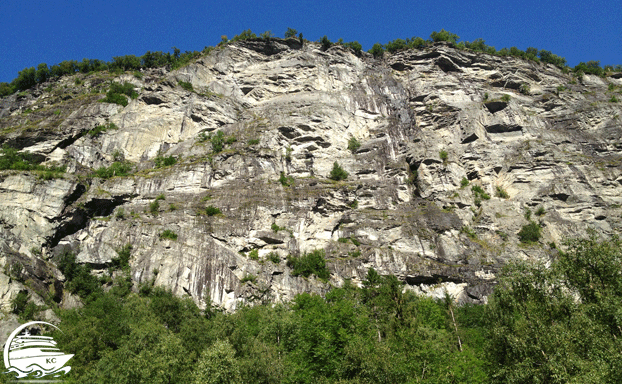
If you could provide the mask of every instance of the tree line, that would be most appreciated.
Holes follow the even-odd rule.
[[[518,262],[508,265],[503,271],[487,304],[457,306],[449,295],[439,301],[407,291],[395,276],[383,276],[370,268],[360,288],[347,281],[342,287],[331,289],[324,297],[307,293],[299,294],[290,303],[246,305],[229,314],[210,306],[202,312],[189,297],[181,298],[150,281],[133,288],[130,276],[131,246],[122,247],[110,266],[110,276],[95,277],[68,252],[57,261],[67,280],[65,288],[82,297],[84,306],[68,310],[53,308],[61,320],[60,329],[54,336],[62,352],[75,354],[70,363],[72,369],[65,379],[70,383],[317,383],[617,383],[622,369],[622,242],[616,237],[604,241],[592,236],[587,239],[568,241],[563,251],[553,251],[551,265]],[[21,309],[36,317],[24,297],[19,297]],[[1,375],[0,382],[11,378]],[[243,284],[261,284],[253,280]]]
[[[0,97],[29,89],[50,79],[57,79],[65,75],[82,74],[107,70],[117,73],[148,68],[169,67],[175,69],[183,66],[200,56],[209,52],[214,47],[205,47],[203,51],[187,51],[183,53],[177,48],[173,46],[173,53],[159,51],[153,52],[149,51],[141,56],[129,55],[113,57],[111,61],[106,62],[98,59],[69,60],[50,66],[45,63],[41,63],[36,67],[30,67],[18,72],[18,76],[10,83],[0,82]],[[500,56],[510,56],[532,61],[552,64],[566,71],[603,76],[608,72],[622,72],[622,65],[607,65],[602,68],[599,61],[582,62],[572,68],[566,66],[566,59],[546,50],[539,50],[533,47],[529,47],[524,51],[514,47],[497,50],[492,46],[487,45],[483,39],[479,38],[471,42],[465,41],[458,42],[459,36],[443,29],[439,32],[433,31],[428,40],[418,37],[392,40],[385,44],[375,43],[369,51],[374,57],[381,57],[385,51],[391,53],[406,49],[422,49],[433,43],[444,41],[449,43],[458,49],[465,49]],[[263,39],[269,41],[273,36],[269,30],[258,36],[249,29],[244,31],[230,40],[225,35],[217,46],[222,46],[230,42],[252,39]],[[336,42],[331,42],[326,35],[319,40],[324,50],[337,43],[351,49],[358,54],[363,48],[357,41],[345,42],[341,38]],[[288,28],[284,35],[286,39],[298,36],[299,42],[304,43],[303,35],[294,29]]]
[[[521,50],[516,47],[497,49],[493,46],[487,45],[483,39],[479,38],[471,42],[467,41],[462,41],[458,42],[459,36],[443,29],[439,32],[433,31],[428,40],[418,37],[393,40],[384,45],[377,43],[368,51],[376,57],[381,57],[385,51],[391,53],[407,49],[421,49],[437,42],[447,42],[458,49],[480,52],[498,56],[510,56],[532,61],[552,64],[568,73],[571,69],[574,73],[595,74],[593,75],[603,76],[608,72],[622,72],[622,65],[607,65],[602,68],[599,61],[594,61],[582,62],[572,68],[568,67],[566,59],[555,54],[547,50],[540,50],[533,47],[528,47],[525,51]]]
[[[113,57],[111,61],[106,62],[98,59],[89,59],[85,58],[81,61],[69,60],[50,66],[45,63],[41,63],[36,67],[30,67],[18,72],[18,76],[9,83],[4,82],[0,83],[0,98],[18,91],[23,91],[50,80],[54,80],[66,75],[85,74],[107,70],[116,73],[152,68],[167,67],[174,69],[182,67],[210,50],[207,46],[202,52],[196,51],[187,51],[183,53],[177,48],[173,47],[173,53],[160,51],[154,52],[149,51],[141,56],[129,55]]]

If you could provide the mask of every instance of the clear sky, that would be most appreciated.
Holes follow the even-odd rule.
[[[199,50],[219,42],[221,35],[233,36],[248,28],[257,34],[269,30],[277,37],[282,37],[288,26],[297,29],[307,40],[317,40],[326,34],[330,40],[359,41],[367,51],[375,42],[386,43],[390,40],[418,36],[427,39],[431,32],[443,28],[457,34],[463,42],[482,38],[497,49],[514,46],[524,50],[530,46],[548,50],[567,59],[571,67],[582,61],[599,60],[601,64],[622,64],[622,4],[621,0],[605,1],[546,0],[502,1],[459,0],[453,1],[340,1],[309,0],[277,1],[272,0],[250,1],[131,0],[127,1],[111,0],[56,0],[0,0],[0,81],[11,82],[20,70],[43,63],[50,65],[66,60],[98,59],[109,61],[114,56],[133,54],[139,56],[148,51],[170,51],[174,45],[183,51]]]

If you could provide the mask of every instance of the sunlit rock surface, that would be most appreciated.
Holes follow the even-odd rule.
[[[77,300],[63,291],[64,276],[53,266],[59,254],[69,249],[96,271],[106,269],[119,248],[131,243],[131,276],[137,285],[153,281],[205,307],[211,302],[232,311],[242,303],[285,301],[302,292],[323,293],[349,279],[359,285],[369,268],[399,277],[410,290],[440,298],[447,292],[460,302],[485,302],[503,265],[512,260],[549,260],[566,238],[586,236],[589,230],[606,237],[619,232],[622,202],[621,103],[610,103],[609,83],[622,90],[622,79],[585,76],[580,81],[550,65],[456,50],[443,44],[377,58],[335,46],[323,52],[317,42],[299,46],[298,40],[243,41],[220,48],[182,69],[145,71],[142,80],[128,73],[117,77],[103,72],[80,77],[81,85],[72,76],[42,85],[31,91],[0,100],[0,142],[67,166],[65,177],[47,180],[32,172],[0,171],[0,258],[5,270],[0,275],[0,304],[5,310],[20,289],[52,292],[60,305],[76,306]],[[324,248],[331,276],[327,282],[311,277],[293,276],[285,257]],[[132,83],[140,95],[126,107],[99,102],[109,80]],[[92,171],[118,159],[134,164],[133,175],[104,180],[92,177]],[[539,243],[523,246],[516,235],[527,222],[526,212],[543,227]],[[208,138],[219,130],[231,141],[217,154]],[[328,178],[335,161],[350,175],[339,183]],[[157,156],[178,158],[174,166],[154,168]],[[117,126],[94,137],[87,132],[96,126],[111,123]],[[20,280],[36,282],[27,287],[10,274],[15,264],[23,265]],[[480,199],[471,189],[479,185],[491,199]],[[165,229],[178,234],[177,241],[160,237]],[[355,151],[347,149],[352,137],[362,144]],[[218,207],[222,214],[206,215],[206,206]],[[193,91],[183,89],[178,82],[192,83]],[[279,255],[279,264],[267,259],[270,253]],[[161,195],[157,209],[149,206]],[[259,260],[248,257],[256,249]],[[287,185],[278,182],[282,172]],[[240,282],[252,274],[254,281]],[[498,189],[509,197],[498,197]]]

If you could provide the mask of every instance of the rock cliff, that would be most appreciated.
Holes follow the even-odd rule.
[[[289,300],[299,292],[322,292],[349,279],[359,284],[370,267],[405,281],[407,289],[440,296],[446,290],[461,302],[482,302],[490,292],[498,272],[508,260],[548,260],[565,238],[584,237],[589,230],[606,237],[620,232],[622,210],[621,103],[609,101],[622,90],[622,79],[585,76],[577,80],[553,66],[511,58],[457,50],[445,44],[400,52],[380,59],[336,45],[324,51],[318,43],[299,44],[295,39],[254,40],[231,43],[178,70],[157,69],[135,74],[98,73],[67,77],[0,100],[0,142],[68,170],[59,177],[46,177],[35,171],[0,170],[0,287],[2,310],[10,310],[10,300],[21,290],[49,293],[60,305],[75,305],[76,299],[63,290],[64,277],[54,265],[60,253],[70,250],[101,275],[123,246],[131,244],[130,273],[135,283],[155,282],[206,306],[210,301],[231,311],[244,302]],[[324,249],[330,274],[329,281],[293,275],[285,257]],[[131,83],[139,95],[126,106],[100,102],[111,81]],[[114,164],[131,163],[131,174],[99,179],[92,171]],[[518,234],[530,220],[540,226],[542,236],[537,242],[521,243]],[[328,178],[336,161],[349,175],[337,182]],[[216,146],[221,131],[222,151]],[[161,236],[167,230],[178,236]],[[110,129],[96,133],[99,125]]]

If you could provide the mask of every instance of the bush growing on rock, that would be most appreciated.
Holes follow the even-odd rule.
[[[358,41],[355,41],[351,42],[347,42],[343,44],[346,47],[351,49],[357,54],[359,54],[362,50],[362,46]]]
[[[173,155],[167,157],[157,156],[154,160],[156,168],[160,168],[170,166],[176,164],[177,160]]]
[[[221,214],[222,213],[220,209],[211,205],[210,205],[205,208],[205,212],[208,216],[212,216]]]
[[[518,234],[519,238],[522,243],[532,243],[536,242],[540,239],[541,235],[541,226],[532,221],[528,224],[524,225]]]
[[[238,35],[234,36],[235,37],[231,40],[234,41],[240,41],[244,40],[255,39],[257,38],[256,34],[251,31],[251,29],[244,30],[244,31]]]
[[[267,255],[267,259],[270,261],[275,264],[279,264],[280,262],[280,256],[275,252],[271,252]]]
[[[287,261],[287,266],[293,269],[292,275],[297,276],[301,275],[305,277],[308,277],[313,274],[319,278],[325,280],[329,278],[330,274],[326,264],[324,250],[315,250],[310,253],[306,253],[301,257],[288,256]]]
[[[168,230],[164,230],[159,236],[160,240],[164,239],[168,239],[176,241],[178,237],[178,236],[174,231],[170,230],[166,229]]]
[[[224,139],[224,134],[222,131],[218,131],[211,137],[211,141],[213,152],[218,153],[222,151],[224,146],[224,142],[225,138]]]
[[[360,148],[361,144],[355,137],[352,137],[348,142],[348,149],[353,153],[354,153]]]
[[[448,152],[444,150],[442,150],[439,152],[439,156],[441,160],[443,160],[444,163],[446,163],[448,159]]]
[[[530,95],[531,93],[530,85],[527,83],[522,83],[519,89],[519,92],[525,95]]]
[[[260,38],[266,41],[270,41],[271,38],[274,37],[273,33],[269,30],[260,34]]]
[[[495,188],[496,190],[495,194],[496,196],[504,199],[508,199],[509,198],[509,194],[501,187],[500,186],[496,186]]]
[[[382,57],[384,52],[383,46],[379,43],[375,43],[372,47],[369,52],[370,53],[376,58]]]
[[[179,85],[185,90],[190,92],[194,92],[194,89],[192,84],[188,82],[182,81],[178,81],[178,85]]]
[[[298,33],[299,32],[295,29],[291,28],[288,27],[288,28],[284,35],[285,38],[296,37],[296,36]]]
[[[600,61],[588,61],[587,63],[581,62],[572,69],[578,75],[579,73],[588,74],[592,74],[598,76],[604,76],[604,70],[600,66]]]
[[[336,181],[345,180],[348,176],[349,175],[346,171],[341,168],[337,162],[334,162],[333,168],[331,171],[329,178]]]
[[[131,164],[127,162],[121,162],[115,161],[111,166],[107,167],[101,167],[94,172],[94,176],[106,179],[116,176],[128,176],[132,168]]]
[[[113,82],[110,87],[109,91],[107,92],[106,97],[99,101],[102,102],[112,103],[124,106],[124,107],[128,105],[128,102],[126,96],[130,97],[131,99],[135,99],[138,97],[138,93],[134,91],[134,86],[130,83],[118,84],[120,83]]]
[[[251,260],[259,261],[259,257],[258,250],[257,249],[252,249],[254,250],[250,251],[248,255]]]
[[[325,50],[329,49],[332,45],[333,43],[328,39],[326,35],[324,35],[320,40],[321,45],[323,50]]]
[[[471,189],[475,197],[480,198],[485,200],[489,200],[490,199],[490,195],[489,195],[479,186],[478,185],[474,185]]]
[[[430,36],[430,39],[434,42],[443,42],[441,41],[449,42],[453,44],[455,44],[459,38],[460,37],[455,34],[450,32],[443,29],[442,28],[440,32],[433,31]]]
[[[285,176],[285,174],[284,172],[280,172],[279,182],[280,182],[283,187],[288,187],[294,184],[294,178],[291,176]]]
[[[92,129],[87,132],[88,136],[95,137],[106,131],[111,130],[116,130],[119,128],[113,123],[109,123],[104,125],[99,125]]]
[[[407,43],[405,40],[401,39],[395,39],[397,40],[390,41],[385,45],[385,49],[390,53],[394,53],[400,50],[407,48]]]

